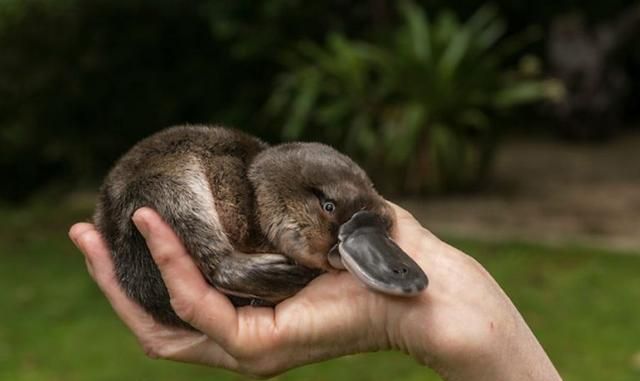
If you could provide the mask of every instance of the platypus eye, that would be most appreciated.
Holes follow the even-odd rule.
[[[310,190],[317,198],[320,203],[321,206],[324,211],[331,214],[335,211],[336,207],[335,202],[329,199],[328,198],[322,191],[316,188],[310,188]]]
[[[328,212],[329,213],[333,213],[335,209],[335,206],[334,202],[330,201],[325,201],[322,206],[324,211]]]

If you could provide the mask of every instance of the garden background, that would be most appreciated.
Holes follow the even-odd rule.
[[[300,0],[236,1],[56,0],[4,0],[0,2],[0,322],[0,380],[244,380],[241,376],[223,371],[147,359],[85,271],[83,260],[65,236],[71,223],[90,219],[98,186],[114,160],[142,137],[175,124],[222,124],[250,132],[272,143],[294,140],[322,141],[347,153],[369,171],[381,193],[411,210],[427,228],[481,261],[510,295],[566,380],[640,380],[640,38],[640,2],[618,0],[496,1],[487,4],[466,0],[392,1],[388,0],[304,2]],[[279,380],[438,380],[437,376],[397,352],[350,356],[297,369],[275,378]]]

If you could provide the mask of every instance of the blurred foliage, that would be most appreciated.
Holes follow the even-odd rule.
[[[555,84],[528,77],[525,70],[518,71],[507,67],[506,62],[536,35],[535,30],[504,38],[505,24],[493,7],[482,7],[465,22],[460,22],[452,12],[444,11],[430,21],[421,8],[411,2],[401,2],[404,23],[392,33],[392,37],[375,44],[349,39],[339,34],[330,35],[324,46],[313,43],[301,44],[297,54],[290,58],[290,71],[282,75],[268,105],[272,114],[285,116],[283,137],[287,139],[309,139],[326,141],[359,159],[374,173],[381,175],[380,184],[396,184],[393,190],[405,193],[464,190],[477,186],[485,177],[502,125],[499,118],[502,113],[520,104],[535,102],[551,95]]]
[[[274,0],[258,4],[249,1],[227,2],[196,0],[191,2],[130,0],[62,1],[35,0],[0,2],[0,144],[3,148],[0,158],[0,171],[11,180],[0,188],[0,198],[19,199],[55,178],[75,186],[78,181],[100,179],[115,159],[136,141],[156,130],[178,123],[223,123],[254,131],[263,126],[257,112],[268,95],[273,77],[278,69],[276,56],[304,34],[305,38],[323,35],[326,28],[337,30],[347,29],[335,15],[345,11],[349,5],[342,1],[330,1],[302,7],[302,0]],[[348,18],[350,25],[358,25],[359,15]],[[268,129],[261,129],[263,137],[273,138]],[[320,19],[314,17],[316,12],[326,16]],[[362,8],[353,7],[352,14]]]
[[[222,123],[245,129],[270,141],[280,139],[281,126],[264,117],[263,110],[278,76],[283,70],[282,59],[302,41],[317,43],[342,40],[351,47],[360,40],[384,42],[380,60],[395,50],[401,53],[401,45],[385,39],[391,34],[399,36],[398,25],[404,17],[390,0],[304,2],[300,0],[236,1],[195,0],[188,2],[165,0],[2,0],[0,5],[0,169],[6,179],[0,189],[0,199],[23,198],[55,180],[70,187],[99,180],[114,160],[136,141],[154,131],[176,123]],[[553,14],[577,8],[583,10],[590,21],[605,18],[618,13],[627,2],[620,0],[607,2],[566,0],[555,2],[514,2],[495,0],[510,22],[505,34],[516,34],[532,22],[545,25]],[[448,8],[466,18],[477,10],[478,3],[467,0],[452,1],[420,0],[431,11]],[[527,47],[526,51],[543,52],[539,41]],[[399,117],[412,113],[388,110]],[[384,165],[395,166],[396,158]],[[391,74],[400,68],[388,67]],[[336,138],[329,136],[321,139],[331,141]],[[355,136],[348,145],[355,145]]]
[[[173,2],[157,2],[157,7],[150,8],[137,1],[69,1],[64,2],[42,1],[26,1],[8,17],[2,18],[0,38],[0,100],[1,143],[4,150],[0,163],[1,171],[13,181],[1,190],[5,196],[19,196],[51,177],[65,174],[70,178],[88,178],[94,171],[103,172],[107,165],[131,143],[162,125],[210,118],[210,105],[225,98],[225,94],[215,90],[218,76],[208,65],[218,59],[218,52],[210,34],[206,20],[191,7],[183,7]],[[220,61],[218,69],[222,70],[226,63]]]

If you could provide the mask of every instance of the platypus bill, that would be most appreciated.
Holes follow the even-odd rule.
[[[256,138],[232,129],[202,126],[181,126],[167,129],[139,142],[116,163],[101,188],[93,220],[110,247],[118,281],[129,296],[161,323],[187,327],[172,310],[165,285],[143,239],[131,221],[134,211],[145,205],[156,210],[177,234],[209,283],[228,295],[238,305],[238,297],[260,300],[271,305],[293,295],[322,272],[336,268],[345,268],[373,290],[395,295],[415,295],[426,288],[428,280],[421,268],[388,237],[394,221],[392,209],[376,191],[365,172],[348,157],[325,145],[314,143],[287,143],[271,147]]]

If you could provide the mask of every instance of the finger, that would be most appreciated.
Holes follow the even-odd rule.
[[[398,245],[418,263],[427,272],[425,260],[429,253],[437,252],[442,243],[435,235],[421,225],[410,212],[399,206],[389,201],[387,201],[394,211],[396,215],[396,223],[393,228],[391,235]]]
[[[152,255],[160,271],[171,298],[172,307],[181,318],[196,328],[210,335],[213,340],[222,344],[229,343],[237,333],[237,319],[236,310],[225,296],[209,286],[177,236],[155,211],[148,208],[141,208],[134,213],[133,220],[139,230],[144,237]]]
[[[92,234],[95,229],[94,225],[87,223],[77,223],[72,226],[69,231],[69,236],[73,243],[80,251],[84,255],[85,263],[87,270],[92,278],[95,280],[94,270],[90,260],[90,255],[87,254],[87,250],[84,248],[85,242],[86,237],[82,237],[86,234]]]
[[[109,301],[116,312],[129,328],[135,332],[142,326],[148,323],[151,318],[143,309],[127,297],[116,280],[114,268],[109,251],[98,232],[91,226],[90,228],[82,226],[74,229],[72,234],[78,232],[82,234],[74,235],[73,239],[84,254],[92,276]]]
[[[392,202],[387,200],[386,202],[391,206],[394,211],[397,223],[394,227],[392,232],[392,236],[397,239],[404,240],[416,235],[417,232],[426,233],[430,238],[437,239],[433,233],[424,227],[422,225],[409,211]]]
[[[203,334],[207,339],[201,342],[196,345],[190,346],[184,350],[178,352],[170,357],[166,358],[176,361],[191,363],[195,362],[212,367],[226,369],[236,371],[240,370],[238,360],[232,356],[218,344]]]
[[[150,334],[143,339],[139,340],[147,356],[151,358],[159,358],[188,363],[195,363],[215,367],[220,367],[231,370],[238,370],[238,361],[220,346],[203,333],[191,331],[185,331],[168,327],[159,327],[155,326]]]
[[[69,238],[70,238],[77,248],[81,249],[78,245],[78,240],[80,236],[87,232],[95,229],[93,225],[89,223],[77,223],[73,225],[72,225],[68,233]]]
[[[75,246],[84,254],[83,248],[81,246],[79,242],[82,235],[94,229],[94,225],[87,223],[77,223],[72,226],[67,234]],[[93,270],[88,257],[85,255],[84,257],[87,270],[92,278],[95,278]]]
[[[78,248],[84,253],[88,268],[92,277],[104,293],[117,314],[135,335],[148,356],[162,358],[191,363],[195,362],[212,366],[219,366],[229,369],[237,369],[238,362],[223,349],[204,334],[160,325],[138,305],[128,298],[122,290],[114,276],[114,267],[108,249],[99,234],[91,224],[82,223],[72,226],[69,235]]]
[[[99,234],[92,225],[86,224],[90,226],[81,226],[76,228],[72,228],[75,242],[84,254],[93,279],[94,279],[107,298],[114,310],[121,319],[138,338],[142,343],[146,340],[149,333],[149,327],[153,327],[158,328],[158,323],[137,304],[130,299],[124,292],[117,281],[113,264],[109,251],[106,245]]]
[[[403,208],[393,202],[386,200],[387,203],[391,206],[394,211],[397,220],[400,221],[413,221],[411,222],[419,223],[418,222],[415,218],[410,212]]]

